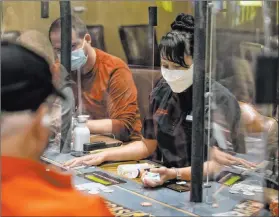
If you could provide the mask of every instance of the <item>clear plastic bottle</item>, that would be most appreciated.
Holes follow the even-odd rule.
[[[87,124],[88,116],[84,115],[79,115],[77,119],[77,124],[75,128],[74,129],[74,135],[73,147],[74,151],[83,151],[83,145],[86,143],[90,143],[90,132],[86,124]]]

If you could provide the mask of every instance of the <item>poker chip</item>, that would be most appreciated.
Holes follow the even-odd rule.
[[[231,190],[238,191],[242,189],[239,187],[231,187]]]
[[[180,182],[176,182],[176,184],[180,185],[184,185],[188,183],[185,181],[178,181]]]
[[[80,191],[82,191],[87,190],[83,187],[81,187],[77,185],[76,184],[75,188]]]
[[[263,187],[261,186],[254,186],[254,189],[263,189]]]
[[[212,206],[214,208],[218,208],[220,206],[216,203],[213,203]]]
[[[242,189],[243,187],[244,186],[240,184],[236,184],[234,185],[230,188],[237,189]]]
[[[231,188],[230,191],[234,191],[239,192],[241,191],[241,189],[237,189]]]
[[[255,189],[252,185],[251,187],[247,187],[246,190],[249,191],[253,191]]]
[[[103,192],[107,193],[111,193],[115,191],[111,189],[104,189]]]
[[[248,194],[250,193],[254,195],[254,193],[252,192],[261,193],[263,192],[263,188],[260,186],[256,185],[252,185],[240,184],[242,185],[235,187],[237,188],[232,188],[235,189],[233,190],[238,189],[243,192],[248,192]]]
[[[242,194],[245,195],[250,196],[254,196],[255,194],[255,193],[248,191],[243,191]]]
[[[257,188],[253,190],[254,192],[258,193],[262,193],[263,191],[263,189],[261,188]]]
[[[242,192],[243,187],[241,185],[237,184],[236,184],[231,187],[229,192],[233,194],[236,194],[240,192],[241,190]]]
[[[141,206],[146,207],[152,206],[152,204],[148,202],[143,202],[142,201]]]
[[[100,192],[96,191],[88,191],[89,194],[98,194]]]
[[[238,194],[240,192],[235,190],[230,190],[229,193],[234,194]]]

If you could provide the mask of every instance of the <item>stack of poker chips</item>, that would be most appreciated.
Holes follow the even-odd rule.
[[[278,210],[278,199],[276,199],[271,202],[269,208],[270,206],[270,211],[272,216],[274,216],[274,217],[279,215]]]
[[[258,185],[254,185],[240,184],[236,184],[232,186],[229,191],[231,194],[235,194],[242,193],[244,195],[250,196],[254,196],[256,192],[257,193],[263,193],[263,187],[262,187]]]

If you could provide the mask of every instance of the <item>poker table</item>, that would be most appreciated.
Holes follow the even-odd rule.
[[[216,182],[210,182],[211,187],[203,189],[203,203],[194,203],[190,202],[190,192],[178,192],[164,187],[160,187],[152,189],[143,187],[139,180],[133,180],[118,176],[116,171],[117,165],[125,163],[141,163],[146,162],[153,163],[148,161],[132,161],[130,162],[108,163],[98,167],[92,167],[77,169],[74,173],[73,183],[76,185],[92,182],[85,178],[84,174],[100,172],[125,181],[125,183],[116,184],[108,187],[114,191],[109,193],[103,192],[98,193],[107,200],[109,205],[117,216],[211,216],[214,214],[231,211],[236,205],[245,200],[253,200],[262,202],[263,198],[263,192],[261,195],[247,196],[229,193],[229,188]],[[43,155],[42,160],[55,165],[63,164],[66,161],[75,158],[70,154],[62,154],[52,150],[47,150]],[[267,216],[270,214],[265,210],[261,210],[261,216]],[[141,202],[146,202],[151,203],[151,206],[142,206]],[[211,204],[217,204],[217,207]]]

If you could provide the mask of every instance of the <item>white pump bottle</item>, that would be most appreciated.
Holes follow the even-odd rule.
[[[77,119],[77,125],[74,129],[73,137],[74,135],[73,147],[74,151],[83,151],[83,145],[86,143],[90,143],[90,131],[87,126],[87,121],[89,117],[90,116],[84,115],[79,115]]]

